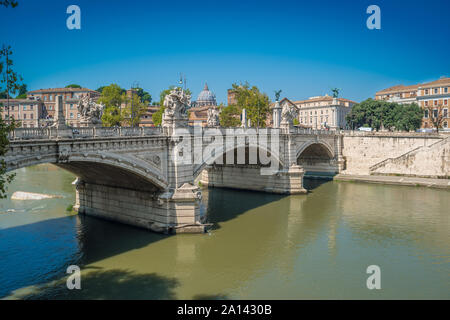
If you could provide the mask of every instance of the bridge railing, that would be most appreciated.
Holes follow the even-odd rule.
[[[77,127],[69,129],[69,138],[71,130],[71,137],[74,139],[98,138],[107,137],[136,137],[162,134],[161,128],[157,127]],[[9,140],[24,140],[47,139],[55,138],[59,136],[57,128],[47,127],[49,128],[18,128],[9,133]],[[67,132],[67,128],[64,131],[64,137],[68,139]]]
[[[293,127],[294,131],[293,132],[297,134],[317,135],[335,135],[340,132],[338,132],[334,130],[325,130],[317,129],[307,128]]]
[[[51,136],[50,129],[48,128],[17,128],[9,133],[9,139],[12,140],[25,139],[23,140],[34,139],[47,139]]]

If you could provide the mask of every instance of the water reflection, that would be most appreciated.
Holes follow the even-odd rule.
[[[0,215],[0,296],[12,298],[93,299],[137,298],[142,299],[231,299],[235,298],[262,299],[283,299],[320,298],[324,299],[431,298],[450,299],[449,191],[420,188],[372,185],[315,180],[305,182],[311,192],[306,195],[287,196],[222,189],[205,189],[203,195],[209,221],[215,225],[209,234],[168,236],[89,217],[67,215],[65,208],[74,201],[72,175],[60,170],[45,170],[39,166],[21,171],[10,190],[39,191],[45,186],[49,193],[60,192],[65,198],[45,200],[38,203],[17,204],[7,199],[1,203],[3,210],[23,208],[24,212],[8,212]],[[65,270],[70,263],[82,266],[82,290],[67,291]],[[375,292],[366,289],[366,267],[372,264],[380,265],[382,272],[382,290]]]

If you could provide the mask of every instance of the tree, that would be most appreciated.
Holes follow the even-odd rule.
[[[12,8],[15,8],[18,4],[18,2],[14,0],[0,0],[0,5],[2,5],[6,7],[8,7],[10,4]]]
[[[0,115],[0,198],[6,198],[7,185],[12,181],[15,175],[14,173],[7,174],[7,169],[4,157],[8,150],[9,144],[8,134],[16,127],[16,123],[10,119],[6,123]],[[13,62],[10,58],[12,51],[10,46],[6,47],[4,44],[0,53],[0,73],[3,76],[0,82],[0,92],[4,92],[8,99],[10,95],[20,88],[19,80],[21,77],[12,70]],[[0,5],[7,7],[11,5],[12,9],[18,5],[17,1],[1,0]],[[0,104],[0,109],[4,107]]]
[[[220,124],[221,126],[226,127],[237,127],[241,125],[240,114],[240,109],[235,105],[230,105],[228,106],[223,108],[219,116]]]
[[[126,107],[122,110],[122,114],[124,119],[123,122],[128,126],[138,126],[140,122],[141,117],[147,112],[147,108],[148,104],[142,101],[140,97],[136,94],[133,94],[131,98],[126,98]]]
[[[80,85],[76,84],[70,84],[65,87],[67,88],[82,88]]]
[[[145,103],[150,104],[152,100],[152,98],[150,94],[146,91],[145,91],[141,88],[137,87],[139,88],[135,88],[135,89],[137,92],[137,94],[140,98],[142,102],[147,102]]]
[[[354,105],[350,113],[346,117],[347,122],[352,129],[365,126],[367,127],[371,127],[377,130],[384,128],[390,130],[403,130],[405,131],[414,130],[420,127],[422,115],[422,111],[418,105],[414,103],[410,105],[401,105],[397,103],[378,100],[374,100],[370,98],[355,105]]]
[[[160,95],[159,106],[160,106],[159,110],[152,115],[152,120],[154,125],[156,126],[160,126],[162,122],[162,116],[164,112],[165,107],[164,106],[164,102],[165,96],[171,92],[175,87],[176,86],[170,86],[169,88],[162,91],[161,91]],[[190,95],[191,95],[191,93],[190,89],[186,89],[185,92]]]
[[[247,111],[247,118],[250,119],[252,125],[256,125],[258,127],[265,127],[266,123],[267,115],[270,111],[269,104],[270,106],[270,101],[266,93],[261,93],[256,86],[249,87],[251,86],[247,83],[238,85],[235,82],[232,86],[235,93],[237,104],[237,108],[241,113],[241,110],[245,108]]]
[[[107,86],[100,86],[96,91],[100,93],[102,93],[103,89]]]
[[[123,113],[122,115],[121,105],[127,101],[126,95],[123,89],[116,84],[112,84],[103,88],[101,95],[99,99],[99,103],[104,104],[105,108],[103,112],[102,119],[103,126],[109,127],[114,126],[120,126],[124,118]]]
[[[26,99],[27,97],[27,86],[26,84],[22,84],[19,88],[19,91],[17,96],[16,99]]]
[[[428,117],[430,120],[430,122],[435,129],[439,132],[439,129],[442,128],[443,123],[445,118],[448,116],[444,114],[444,107],[441,103],[436,106],[426,106],[425,108],[425,112],[428,113]]]

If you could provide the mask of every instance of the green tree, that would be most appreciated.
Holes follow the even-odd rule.
[[[10,6],[13,8],[15,8],[18,4],[18,2],[14,0],[0,0],[0,5],[7,7]]]
[[[0,115],[0,198],[6,198],[7,185],[12,181],[15,175],[14,173],[7,173],[7,166],[4,157],[8,150],[9,146],[9,134],[16,126],[14,120],[9,119],[6,122]],[[11,47],[3,45],[0,54],[0,73],[2,76],[0,83],[0,92],[5,92],[6,98],[20,89],[20,85],[21,77],[17,75],[17,73],[13,71],[13,62],[11,58],[12,52]],[[8,6],[10,3],[12,7],[16,7],[17,3],[8,1],[2,1],[0,5]],[[0,109],[3,109],[3,106],[0,102]]]
[[[420,127],[421,122],[422,112],[417,104],[405,105],[401,105],[397,103],[378,100],[374,100],[370,98],[358,104],[354,105],[350,113],[346,117],[347,122],[352,129],[356,129],[359,127],[371,127],[377,130],[384,128],[390,130],[414,130]]]
[[[141,87],[140,89],[139,87],[134,89],[137,91],[137,95],[140,97],[141,101],[146,103],[149,104],[151,103],[152,99],[151,95],[146,91],[144,91]]]
[[[80,85],[76,84],[70,84],[65,87],[67,88],[82,88]]]
[[[102,120],[103,126],[107,127],[116,126],[120,126],[124,118],[123,111],[122,113],[121,105],[127,101],[126,95],[123,89],[116,84],[112,84],[103,88],[101,95],[99,99],[99,103],[104,104],[105,108],[103,112]]]
[[[237,107],[240,113],[240,111],[245,108],[247,111],[247,118],[250,119],[252,126],[261,127],[266,127],[266,122],[267,116],[270,111],[269,107],[270,103],[269,97],[264,93],[260,92],[256,86],[251,86],[247,83],[238,85],[239,84],[233,83],[232,87],[236,95]]]
[[[237,127],[241,125],[241,122],[240,117],[241,111],[238,106],[234,105],[230,105],[223,108],[219,116],[220,124],[221,126],[226,127]]]
[[[97,89],[96,90],[97,92],[102,93],[103,89],[107,86],[101,86]]]
[[[148,104],[142,101],[140,97],[136,94],[133,94],[131,98],[126,98],[126,107],[122,109],[122,114],[124,119],[123,122],[128,126],[138,126],[140,122],[142,116],[147,112],[147,108]]]
[[[26,84],[22,84],[19,88],[19,90],[17,91],[19,91],[17,96],[16,99],[26,99],[27,97],[27,86]]]

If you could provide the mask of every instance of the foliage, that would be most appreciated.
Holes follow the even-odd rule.
[[[230,105],[228,106],[223,108],[219,116],[220,124],[221,126],[226,127],[237,127],[241,125],[240,114],[240,109],[235,105]]]
[[[270,101],[267,94],[260,92],[256,86],[250,86],[248,82],[239,85],[235,83],[232,86],[233,90],[235,93],[237,104],[237,110],[233,110],[235,111],[239,110],[239,113],[245,108],[247,112],[247,118],[250,119],[252,126],[265,127],[266,123],[267,116],[270,111],[269,104],[270,106]]]
[[[17,91],[19,91],[17,96],[16,99],[26,99],[27,97],[27,86],[26,84],[22,84],[19,88],[19,90]]]
[[[139,87],[134,89],[137,91],[137,95],[138,95],[141,101],[146,103],[149,104],[151,103],[152,99],[151,95],[146,91],[144,91],[141,87],[140,89]]]
[[[445,119],[444,110],[444,105],[440,104],[436,106],[427,106],[426,109],[428,112],[428,117],[431,123],[435,129],[439,132],[439,129],[442,128],[443,123]]]
[[[123,113],[122,115],[121,105],[127,101],[126,95],[123,89],[116,84],[112,84],[103,88],[101,95],[98,101],[105,106],[103,113],[102,120],[103,126],[109,127],[114,126],[120,126],[124,118]]]
[[[414,130],[420,127],[423,114],[423,112],[418,105],[414,103],[409,105],[401,105],[397,103],[370,99],[361,102],[361,103],[354,105],[350,113],[346,117],[347,122],[352,129],[355,129],[359,127],[371,127],[377,130],[384,128],[390,130],[396,130],[407,131]]]
[[[6,185],[10,183],[13,179],[15,175],[14,173],[6,174],[6,163],[4,159],[4,156],[8,150],[9,142],[8,136],[9,132],[13,130],[17,125],[14,121],[7,123],[0,117],[0,176],[0,198],[6,198],[6,192],[7,188]]]
[[[0,92],[5,92],[5,98],[14,93],[22,87],[19,82],[22,78],[12,69],[13,63],[10,57],[12,52],[10,47],[3,46],[0,52],[0,73],[2,74],[2,78],[0,82]],[[6,185],[10,183],[14,178],[14,174],[7,174],[6,169],[6,164],[4,160],[4,156],[8,150],[9,143],[8,134],[18,125],[12,120],[4,121],[0,116],[0,198],[5,198],[7,189]],[[14,8],[13,2],[9,2],[7,1],[6,6],[10,3]],[[0,4],[4,6],[5,1],[1,1]],[[0,104],[0,110],[4,106]]]
[[[9,5],[13,8],[15,8],[18,4],[18,2],[14,0],[0,0],[0,6],[3,6],[8,7]]]
[[[102,93],[103,89],[107,86],[101,86],[97,89],[96,90],[97,92]]]
[[[76,84],[70,84],[65,87],[67,88],[82,88],[80,85]]]
[[[2,49],[0,51],[0,72],[2,75],[0,82],[2,87],[4,86],[4,89],[0,88],[0,91],[5,91],[7,96],[16,93],[21,87],[20,81],[22,81],[22,79],[17,73],[12,70],[13,62],[10,58],[12,51],[10,46],[3,45]],[[4,61],[3,59],[4,56]]]
[[[139,95],[133,94],[131,98],[126,97],[126,107],[122,109],[123,121],[127,126],[138,126],[140,122],[141,117],[146,113],[147,109],[147,103],[142,101]]]
[[[293,120],[293,124],[295,125],[299,125],[299,122],[298,118],[294,118]]]

